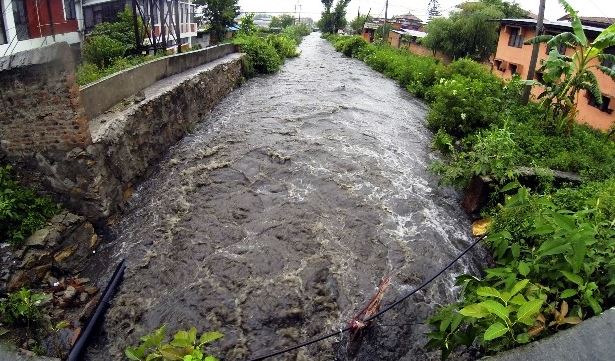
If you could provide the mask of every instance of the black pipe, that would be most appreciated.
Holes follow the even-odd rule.
[[[110,281],[107,285],[100,301],[99,302],[95,312],[90,319],[84,331],[80,335],[76,342],[73,346],[69,355],[67,361],[76,361],[80,360],[80,357],[94,328],[102,318],[104,313],[115,290],[121,281],[126,268],[124,259],[118,265],[115,270]]]

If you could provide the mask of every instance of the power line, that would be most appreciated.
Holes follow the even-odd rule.
[[[372,316],[360,321],[367,323],[373,320],[397,306],[413,295],[424,288],[449,269],[466,254],[476,246],[480,242],[487,236],[482,236],[473,242],[453,259],[448,264],[426,280],[417,287],[401,298],[386,307]],[[350,325],[336,331],[296,345],[277,351],[271,352],[267,354],[250,359],[249,361],[259,361],[290,352],[327,339],[340,335],[353,329]]]

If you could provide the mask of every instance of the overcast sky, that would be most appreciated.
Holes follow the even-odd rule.
[[[301,4],[302,15],[318,19],[323,9],[320,0],[239,0],[242,11],[251,12],[284,12],[293,13],[297,5]],[[577,9],[582,16],[594,16],[615,17],[615,0],[568,0],[571,5]],[[427,20],[427,8],[428,0],[389,0],[389,16],[405,14],[410,12],[423,19]],[[385,0],[351,0],[348,11],[348,18],[354,18],[359,8],[363,15],[371,9],[372,16],[384,17]],[[557,0],[547,0],[546,11],[546,19],[555,20],[565,14]],[[537,13],[539,0],[517,0],[516,2],[523,8]],[[446,13],[463,1],[459,0],[439,0],[441,10]]]

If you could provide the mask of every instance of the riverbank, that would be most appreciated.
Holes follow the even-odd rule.
[[[460,60],[446,66],[431,58],[418,56],[383,45],[367,44],[362,38],[330,36],[338,51],[364,61],[374,69],[396,80],[410,92],[430,102],[428,124],[435,133],[433,146],[446,156],[444,160],[433,163],[431,169],[440,175],[443,183],[455,185],[470,192],[463,206],[476,217],[484,217],[490,234],[485,241],[492,251],[495,264],[485,269],[485,276],[481,278],[465,275],[458,278],[458,284],[464,288],[459,302],[441,310],[431,321],[434,327],[429,344],[447,354],[462,346],[481,344],[476,351],[490,354],[549,335],[601,312],[615,304],[615,270],[611,261],[615,250],[615,178],[615,144],[608,135],[581,125],[573,125],[566,132],[545,121],[546,111],[537,104],[521,105],[518,101],[521,87],[513,82],[505,83],[478,64],[468,60]]]

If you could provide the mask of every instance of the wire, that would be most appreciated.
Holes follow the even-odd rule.
[[[465,255],[476,246],[480,242],[487,236],[482,236],[473,242],[453,259],[444,267],[407,294],[398,300],[394,302],[372,316],[362,321],[362,322],[366,323],[380,316],[400,304],[413,295],[428,285],[450,268]],[[299,349],[335,336],[340,335],[351,330],[353,327],[347,326],[339,330],[293,346],[249,359],[249,361],[259,361],[263,360]]]

